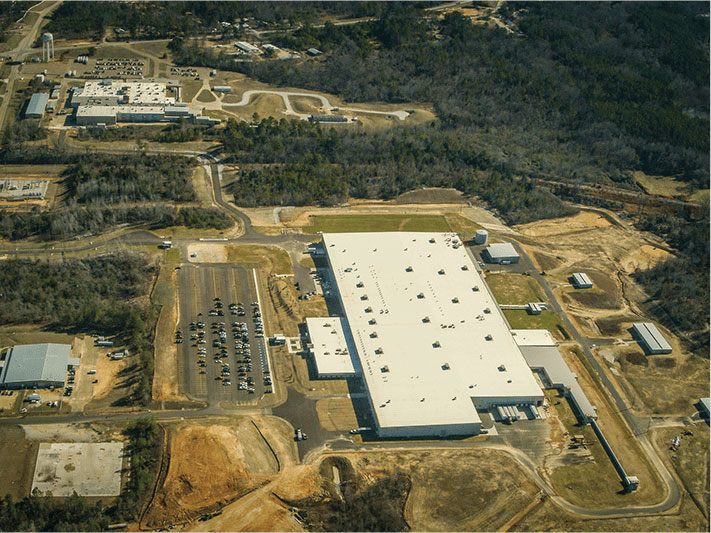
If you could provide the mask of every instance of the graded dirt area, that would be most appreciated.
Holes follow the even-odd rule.
[[[145,519],[145,523],[154,525],[186,522],[245,494],[269,480],[279,470],[279,462],[253,422],[245,417],[231,424],[184,424],[170,429],[169,454],[169,464],[167,473]]]
[[[206,263],[223,263],[227,262],[227,245],[211,243],[190,243],[188,246],[188,259],[191,262]]]

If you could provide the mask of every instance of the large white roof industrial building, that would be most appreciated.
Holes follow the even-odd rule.
[[[476,434],[482,428],[477,409],[488,409],[496,405],[541,404],[544,396],[511,333],[505,320],[466,249],[454,233],[377,233],[323,234],[323,245],[345,318],[342,327],[351,355],[355,372],[361,374],[367,389],[378,433],[382,437],[437,436]]]

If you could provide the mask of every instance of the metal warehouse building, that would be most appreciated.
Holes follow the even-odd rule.
[[[45,109],[49,99],[49,94],[45,93],[36,93],[32,95],[32,96],[25,112],[25,118],[42,118],[45,112]]]
[[[322,242],[345,317],[342,328],[346,348],[354,350],[354,371],[362,376],[374,418],[375,428],[381,437],[437,437],[479,434],[482,422],[476,410],[502,406],[540,405],[544,396],[472,258],[454,233],[385,232],[375,235],[371,233],[324,234]],[[319,337],[334,336],[333,346],[344,347],[335,339],[340,333],[327,333],[321,324],[322,333],[309,332],[315,345]],[[337,319],[329,318],[332,327]]]
[[[488,262],[500,264],[504,264],[519,263],[519,256],[514,247],[511,243],[494,243],[486,247],[484,251],[485,256]]]
[[[651,355],[662,354],[667,354],[672,352],[672,348],[653,323],[634,323],[632,330],[633,334],[647,354]]]
[[[62,344],[35,344],[13,346],[7,353],[0,376],[0,387],[10,389],[26,389],[39,388],[62,387],[66,379],[68,366],[78,366],[78,359],[70,359],[71,346]]]
[[[586,273],[574,273],[572,276],[572,283],[575,288],[579,289],[592,288],[593,284],[589,277]]]

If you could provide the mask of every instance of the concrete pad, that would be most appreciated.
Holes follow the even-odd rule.
[[[32,490],[36,488],[43,492],[50,491],[55,496],[71,496],[74,491],[81,496],[116,496],[120,494],[122,460],[124,444],[120,442],[105,442],[101,443],[40,443],[33,481]]]

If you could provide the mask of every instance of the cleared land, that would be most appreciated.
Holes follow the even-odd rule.
[[[267,481],[279,468],[279,463],[251,420],[241,417],[235,424],[196,424],[171,427],[169,441],[169,467],[161,486],[149,509],[145,521],[153,526],[186,522],[204,513],[217,508],[243,495]]]
[[[438,215],[346,215],[341,216],[333,215],[315,215],[311,217],[312,225],[303,227],[304,233],[312,233],[373,232],[408,231],[436,231],[446,232],[450,230],[445,217]]]
[[[555,313],[551,311],[543,311],[538,315],[532,315],[524,310],[503,310],[504,314],[512,329],[545,329],[549,331],[559,340],[569,340],[571,337],[563,325],[559,316]]]

